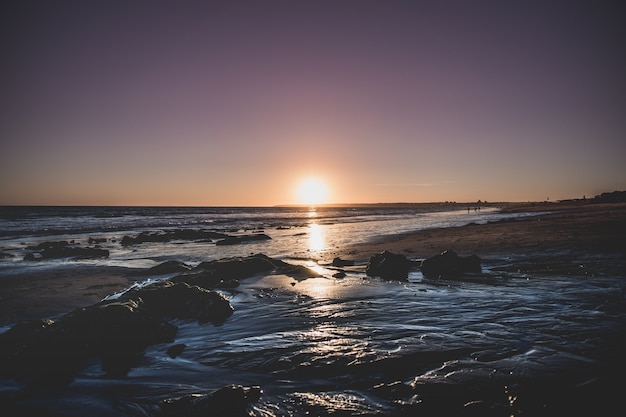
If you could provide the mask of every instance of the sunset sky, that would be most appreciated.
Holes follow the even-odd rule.
[[[619,1],[368,1],[19,1],[2,2],[0,204],[101,205],[273,205],[303,202],[299,182],[311,177],[325,183],[328,203],[554,200],[626,189],[626,33]]]

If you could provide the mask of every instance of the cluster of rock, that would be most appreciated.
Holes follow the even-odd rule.
[[[26,247],[26,250],[31,250],[25,255],[24,260],[31,261],[51,259],[72,258],[84,259],[101,258],[105,258],[109,256],[109,251],[98,247],[82,247],[75,244],[71,244],[66,241],[60,241],[56,242],[44,242],[37,245],[33,245]]]
[[[271,272],[290,276],[296,278],[305,278],[320,277],[318,273],[306,267],[299,265],[293,265],[277,259],[271,258],[263,254],[257,254],[246,257],[239,257],[203,262],[196,266],[185,271],[179,275],[171,278],[171,282],[183,282],[209,289],[222,288],[234,288],[239,286],[239,280],[262,274],[267,274]]]
[[[316,272],[302,266],[289,264],[261,254],[247,257],[225,259],[202,263],[194,268],[174,261],[162,264],[152,271],[170,271],[180,269],[184,272],[168,280],[127,291],[114,300],[106,300],[88,307],[77,309],[56,320],[44,320],[20,322],[0,336],[0,377],[13,379],[32,384],[68,383],[93,358],[100,358],[103,369],[110,376],[123,376],[136,364],[146,347],[160,343],[173,343],[178,329],[169,319],[195,320],[201,323],[222,324],[234,311],[226,297],[211,288],[238,285],[238,280],[260,274],[277,273],[298,277],[309,277],[320,276]],[[165,352],[172,357],[179,355],[186,347],[181,344],[173,344]]]
[[[175,240],[195,241],[204,242],[215,242],[216,245],[232,245],[257,241],[270,240],[271,237],[262,233],[257,233],[245,235],[230,235],[223,233],[207,230],[179,229],[160,232],[143,232],[134,237],[128,236],[124,236],[121,240],[122,246],[136,245],[144,243],[166,243]]]
[[[133,237],[124,235],[120,242],[122,246],[138,245],[144,243],[166,243],[176,240],[182,240],[214,243],[218,245],[232,245],[270,240],[271,237],[263,233],[258,233],[243,235],[232,235],[206,230],[178,229],[162,232],[143,232]],[[29,251],[24,257],[24,261],[33,261],[68,258],[79,259],[92,259],[109,257],[109,250],[99,247],[100,243],[106,242],[106,238],[94,238],[90,237],[87,243],[93,247],[82,247],[74,242],[61,241],[43,242],[36,245],[27,246],[25,249]],[[0,253],[0,257],[10,257],[10,254]]]
[[[468,273],[479,273],[482,271],[481,266],[481,259],[475,255],[464,257],[459,256],[453,251],[448,250],[441,253],[421,261],[420,268],[424,277],[431,279],[439,278],[452,279],[456,279]],[[371,257],[366,268],[366,275],[374,277],[379,277],[385,280],[392,280],[407,281],[412,262],[402,254],[395,254],[389,251],[385,251]]]
[[[201,323],[221,323],[234,312],[228,300],[222,294],[184,283],[165,282],[126,292],[119,300],[104,301],[91,306],[74,310],[55,321],[51,320],[30,321],[18,323],[0,336],[0,376],[11,378],[27,383],[66,383],[71,381],[76,373],[86,365],[91,358],[100,358],[103,371],[112,376],[123,376],[141,357],[142,353],[148,346],[159,343],[173,342],[178,328],[166,319],[174,318],[196,320]]]
[[[128,236],[123,236],[120,243],[124,246],[132,245],[136,245],[144,243],[166,243],[174,240],[203,241],[211,242],[217,239],[224,239],[230,236],[226,234],[217,232],[204,230],[179,229],[162,232],[143,232],[134,237]]]

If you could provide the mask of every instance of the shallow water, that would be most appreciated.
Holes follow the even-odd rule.
[[[477,409],[477,415],[582,415],[605,410],[620,398],[613,378],[622,378],[626,367],[624,356],[626,345],[626,279],[624,259],[590,254],[584,261],[598,269],[570,274],[568,268],[545,274],[523,268],[533,261],[526,258],[484,259],[484,272],[470,277],[472,282],[425,280],[417,269],[409,274],[409,282],[387,282],[365,277],[362,264],[348,269],[345,279],[331,278],[335,271],[312,263],[324,277],[301,280],[279,275],[250,278],[227,295],[236,312],[220,326],[179,320],[172,322],[179,327],[175,342],[151,346],[126,378],[107,378],[97,360],[81,372],[74,382],[64,387],[28,389],[11,380],[0,381],[0,402],[17,412],[45,410],[48,415],[81,416],[158,416],[160,401],[192,393],[206,393],[229,384],[260,385],[264,395],[247,410],[254,416],[362,415],[409,416],[459,415]],[[311,254],[312,224],[321,227],[325,242],[338,242],[350,235],[346,231],[363,231],[363,237],[392,223],[415,222],[412,216],[328,224],[317,222],[271,232],[277,248],[303,230],[307,233],[287,244],[299,254]],[[116,253],[103,264],[152,265],[165,257],[191,261],[202,255],[189,249],[201,244],[188,243],[152,244]],[[183,354],[171,359],[165,352],[172,344],[185,343]],[[450,222],[462,213],[430,215],[432,222]],[[225,250],[246,253],[274,246],[253,245]],[[6,272],[20,263],[15,260],[5,261]],[[73,236],[86,236],[82,230]]]
[[[432,393],[432,387],[473,387],[488,382],[501,403],[506,404],[506,390],[529,381],[551,381],[569,389],[609,377],[625,364],[622,358],[626,325],[625,277],[610,276],[578,278],[550,276],[528,278],[487,270],[482,276],[489,284],[423,280],[419,272],[413,272],[408,283],[384,282],[353,272],[343,279],[317,278],[298,281],[286,276],[253,277],[229,297],[236,313],[221,326],[201,325],[194,322],[176,321],[179,329],[175,342],[187,345],[182,354],[174,359],[164,353],[171,343],[149,347],[139,365],[124,379],[106,379],[96,362],[87,369],[68,388],[22,393],[18,404],[58,411],[65,415],[112,415],[157,416],[159,401],[188,394],[211,391],[227,384],[260,385],[264,396],[249,409],[252,416],[355,415],[410,415],[419,410],[430,416],[422,407],[431,403],[440,412],[453,402],[472,402],[467,393],[445,391],[444,399]],[[21,387],[5,381],[2,396],[13,396]],[[512,416],[521,407],[514,402],[508,405]],[[481,391],[474,400],[483,400],[486,393]]]
[[[332,259],[331,252],[352,244],[362,243],[383,236],[433,228],[459,226],[471,223],[483,223],[528,215],[524,213],[504,214],[493,208],[484,208],[479,211],[469,211],[452,206],[443,206],[434,211],[430,206],[403,208],[322,208],[314,209],[292,208],[170,208],[74,207],[24,208],[0,207],[0,251],[9,256],[0,258],[0,274],[17,273],[29,268],[62,267],[93,265],[147,268],[172,259],[194,264],[209,260],[262,252],[271,257],[294,258]],[[217,246],[213,242],[176,240],[166,243],[145,243],[123,247],[120,242],[125,235],[133,237],[143,232],[166,232],[178,229],[208,230],[237,235],[258,233],[262,232],[270,236],[270,240],[230,246]],[[109,258],[81,260],[48,260],[35,264],[21,261],[28,252],[26,247],[47,241],[67,241],[82,247],[99,247],[110,251]],[[90,238],[104,240],[96,244],[89,244]]]

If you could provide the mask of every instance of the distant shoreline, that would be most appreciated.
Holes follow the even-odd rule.
[[[351,245],[336,252],[337,256],[365,261],[372,254],[387,250],[416,258],[425,258],[447,250],[454,250],[462,254],[475,254],[479,256],[517,255],[554,251],[616,253],[626,257],[626,203],[599,204],[588,202],[540,203],[530,203],[503,207],[501,211],[513,213],[520,212],[537,213],[537,216],[524,217],[519,219],[481,224],[470,224],[465,226],[417,231],[394,236],[382,237],[371,243]]]

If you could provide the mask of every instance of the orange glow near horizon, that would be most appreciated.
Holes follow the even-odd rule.
[[[321,179],[317,177],[309,177],[299,182],[296,189],[296,196],[298,204],[310,205],[314,206],[315,205],[324,204],[328,202],[329,194],[329,189],[325,182]]]

